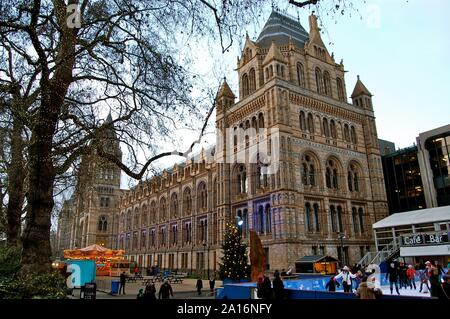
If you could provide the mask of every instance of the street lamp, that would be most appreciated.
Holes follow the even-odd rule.
[[[343,245],[343,239],[347,238],[346,237],[343,233],[338,232],[338,237],[340,240],[340,244],[341,258],[344,265],[343,265],[344,267],[346,263],[347,263],[344,252]]]

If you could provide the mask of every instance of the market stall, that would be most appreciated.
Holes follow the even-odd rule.
[[[331,274],[335,274],[337,271],[337,265],[339,261],[335,258],[330,256],[320,255],[312,255],[308,256],[305,256],[296,261],[296,273],[310,273]]]

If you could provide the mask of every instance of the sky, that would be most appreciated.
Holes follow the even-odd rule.
[[[339,63],[342,58],[347,72],[345,78],[348,97],[352,92],[358,74],[373,96],[373,102],[379,138],[394,142],[397,148],[404,148],[414,144],[419,133],[445,125],[450,123],[450,102],[446,96],[450,90],[450,68],[448,64],[450,53],[450,22],[447,15],[450,10],[450,0],[368,0],[364,1],[355,1],[358,12],[350,11],[336,19],[324,14],[320,16],[322,24],[322,37],[330,53],[334,53],[335,61]],[[236,57],[240,55],[245,39],[244,34],[227,53],[222,54],[217,40],[194,44],[191,49],[194,60],[193,70],[201,75],[210,86],[218,86],[224,75],[233,90],[238,96],[238,82],[236,68]],[[272,8],[268,7],[259,21],[254,21],[246,30],[251,38],[255,41],[270,14]],[[185,150],[197,137],[197,132],[180,130],[175,133],[178,138],[178,149]],[[288,7],[288,14],[299,17],[303,27],[309,32],[308,16],[310,11],[306,9],[296,9]],[[184,159],[175,156],[158,161],[155,166],[160,168],[169,167]],[[215,116],[211,116],[210,129],[205,139],[209,145],[214,143],[214,124]],[[136,183],[123,175],[122,187],[127,188]],[[162,150],[174,150],[174,145],[163,145]]]

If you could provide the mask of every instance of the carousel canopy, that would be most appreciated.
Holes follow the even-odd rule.
[[[98,258],[109,259],[122,259],[125,252],[124,250],[114,250],[103,247],[95,244],[84,248],[73,250],[64,250],[64,258],[71,259],[94,259]]]

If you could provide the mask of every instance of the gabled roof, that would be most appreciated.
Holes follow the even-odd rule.
[[[309,35],[299,22],[276,11],[272,11],[272,12],[257,39],[256,44],[260,47],[269,47],[273,40],[277,46],[285,45],[289,42],[290,38],[295,45],[303,49],[305,43],[308,39]]]
[[[372,96],[372,95],[368,89],[365,86],[360,79],[359,74],[357,77],[357,81],[354,88],[351,98],[353,98],[361,95],[365,95]]]
[[[262,64],[264,65],[268,63],[273,60],[275,60],[279,61],[283,63],[287,63],[286,59],[282,54],[276,45],[274,41],[271,44],[270,48]]]

